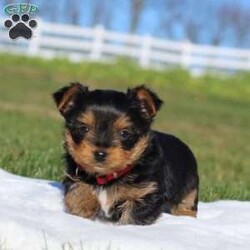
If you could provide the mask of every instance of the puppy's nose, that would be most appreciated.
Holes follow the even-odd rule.
[[[107,155],[107,153],[103,151],[95,151],[94,153],[94,157],[96,161],[101,162],[103,162],[105,159]]]

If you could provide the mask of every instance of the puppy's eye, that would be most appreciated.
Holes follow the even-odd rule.
[[[88,125],[81,123],[77,122],[73,122],[72,121],[68,122],[67,126],[72,132],[82,134],[80,135],[84,135],[88,132],[89,132],[90,129]]]
[[[127,140],[130,136],[131,135],[130,131],[129,131],[126,129],[122,130],[121,130],[119,134],[121,139],[123,140]]]
[[[85,133],[89,132],[89,130],[90,130],[88,126],[83,124],[84,125],[82,125],[77,128],[80,133],[83,134],[87,134]]]

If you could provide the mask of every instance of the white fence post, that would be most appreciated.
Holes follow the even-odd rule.
[[[29,42],[28,49],[28,54],[31,55],[38,55],[39,53],[40,41],[42,29],[43,23],[41,19],[40,18],[37,22],[37,26],[35,30],[33,31],[31,32],[33,32],[33,36],[31,38]]]
[[[150,63],[151,48],[152,42],[152,37],[149,35],[147,35],[142,38],[141,51],[139,59],[139,64],[144,68],[145,68],[149,67]]]
[[[184,41],[182,45],[181,56],[180,65],[182,68],[187,69],[190,67],[191,63],[191,45],[190,41],[186,40],[187,41]]]
[[[103,43],[104,43],[105,29],[103,28],[104,27],[99,25],[95,27],[94,32],[93,43],[92,48],[90,54],[90,58],[93,60],[97,60],[101,59]]]

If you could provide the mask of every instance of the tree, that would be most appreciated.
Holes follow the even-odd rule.
[[[65,15],[68,23],[75,25],[79,25],[80,23],[80,18],[82,14],[82,3],[83,5],[85,1],[75,0],[66,0],[64,5],[65,9]]]
[[[245,8],[239,5],[240,4],[224,4],[219,7],[217,14],[217,25],[218,29],[217,32],[217,37],[213,38],[213,41],[216,40],[217,44],[221,44],[224,40],[230,41],[235,46],[244,47],[248,45],[249,47],[250,34],[249,30],[250,16],[250,8]]]
[[[140,20],[143,10],[144,4],[144,0],[130,0],[130,22],[129,31],[132,33],[136,33],[136,32],[138,29],[139,24]]]
[[[116,1],[102,0],[92,0],[91,3],[91,22],[90,20],[91,26],[101,25],[105,27],[106,28],[110,28],[111,26],[113,14],[112,13]]]
[[[244,7],[238,3],[230,3],[224,2],[219,5],[212,1],[184,0],[159,0],[152,4],[159,12],[160,25],[161,29],[161,34],[166,37],[173,40],[180,39],[185,39],[195,43],[205,43],[215,45],[231,45],[239,47],[249,47],[250,41],[249,22],[250,24],[250,11],[249,7]]]
[[[161,33],[169,39],[176,39],[176,28],[181,26],[181,21],[183,17],[183,13],[182,12],[183,8],[184,0],[160,0],[150,4],[154,6],[154,8],[158,8],[159,14],[159,24],[161,32]]]

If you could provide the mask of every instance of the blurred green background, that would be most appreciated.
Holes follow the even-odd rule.
[[[115,64],[87,63],[73,64],[64,59],[57,59],[48,61],[37,58],[27,58],[23,56],[15,56],[7,54],[0,54],[1,63],[0,76],[0,167],[14,173],[26,176],[60,181],[63,175],[62,144],[63,119],[58,114],[50,94],[70,82],[79,81],[88,85],[90,89],[99,88],[125,90],[129,87],[144,83],[158,93],[165,103],[158,115],[153,128],[173,134],[179,137],[191,147],[198,159],[201,189],[201,200],[208,201],[223,199],[250,200],[250,194],[250,114],[250,73],[239,73],[231,76],[206,74],[202,76],[192,76],[186,71],[174,69],[164,71],[144,70],[132,62],[124,59],[118,59]]]

